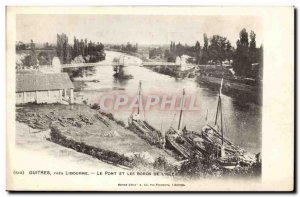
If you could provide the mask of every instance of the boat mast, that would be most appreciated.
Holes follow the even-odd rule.
[[[181,107],[179,119],[178,130],[180,130],[180,127],[182,115],[183,110],[184,100],[185,91],[183,88],[183,94],[181,102]]]
[[[215,122],[214,125],[216,126],[217,125],[217,121],[219,109],[220,99],[220,93],[218,97],[217,110],[215,118]]]
[[[222,142],[222,146],[224,143],[224,139],[223,126],[223,122],[222,118],[223,120],[222,113],[222,107],[221,98],[220,101],[220,108],[221,122],[221,128]]]
[[[140,112],[140,104],[141,90],[141,79],[139,82],[139,90],[138,95],[139,93],[138,100],[138,110],[137,114],[141,113]]]
[[[222,146],[224,144],[224,140],[223,127],[223,123],[222,108],[221,94],[223,82],[223,78],[222,77],[220,88],[219,97],[220,105],[219,103],[221,118],[221,127],[222,141]]]
[[[219,109],[221,102],[221,93],[223,81],[223,77],[221,80],[221,83],[219,93],[218,99],[217,110],[215,118],[215,127],[217,123],[218,112],[219,114]]]
[[[222,146],[224,142],[223,127],[222,109],[221,94],[223,82],[223,78],[222,78],[220,86],[219,94],[218,99],[217,110],[215,120],[215,127],[217,124],[217,120],[219,112],[221,116],[220,122],[221,120],[221,128],[220,128],[222,136]]]

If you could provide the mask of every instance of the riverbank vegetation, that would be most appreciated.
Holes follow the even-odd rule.
[[[94,157],[111,164],[125,166],[131,168],[142,167],[146,169],[153,169],[158,166],[160,166],[158,158],[161,157],[169,165],[177,161],[161,149],[151,146],[141,139],[135,134],[127,129],[124,122],[119,120],[116,120],[112,114],[99,111],[99,109],[96,104],[90,107],[86,105],[68,105],[54,104],[48,105],[44,104],[38,105],[29,104],[17,108],[16,113],[16,120],[26,124],[33,129],[46,130],[51,129],[49,140],[63,146]],[[140,166],[142,162],[144,165]],[[138,161],[143,160],[143,162]]]
[[[52,59],[57,55],[56,53],[55,46],[48,44],[50,43],[45,43],[42,45],[38,45],[32,40],[31,39],[30,43],[26,44],[22,42],[18,42],[16,45],[16,68],[34,68],[38,66],[39,64],[40,66],[47,65],[51,65]]]
[[[16,64],[17,67],[34,68],[39,66],[48,65],[52,65],[52,60],[56,55],[62,64],[71,63],[92,63],[104,60],[105,59],[104,46],[102,43],[98,42],[97,43],[90,41],[88,43],[87,39],[78,39],[74,37],[73,45],[70,44],[67,35],[63,33],[61,34],[57,34],[57,41],[56,45],[52,45],[47,42],[42,45],[34,43],[32,39],[28,45],[20,41],[16,43],[16,51],[17,55]]]
[[[96,42],[89,41],[89,43],[87,39],[79,39],[75,37],[74,38],[73,46],[70,44],[68,38],[66,34],[62,33],[63,34],[57,34],[57,43],[56,47],[57,55],[59,58],[61,63],[65,64],[68,63],[72,63],[72,61],[75,63],[82,63],[86,62],[88,63],[92,63],[104,60],[105,59],[104,46],[103,44],[99,42],[95,43]]]
[[[204,157],[194,154],[185,161],[178,161],[173,153],[169,153],[167,150],[150,145],[142,139],[132,132],[128,130],[123,122],[116,120],[112,114],[101,112],[98,105],[94,105],[90,107],[85,105],[63,105],[59,104],[43,105],[45,104],[37,105],[28,104],[17,108],[16,115],[16,120],[26,124],[30,127],[42,131],[50,129],[50,134],[48,140],[52,142],[98,159],[105,162],[113,165],[130,169],[137,169],[146,170],[150,172],[159,172],[173,176],[210,178],[217,177],[232,176],[255,177],[260,176],[260,163],[247,167],[238,167],[233,170],[228,170],[223,168],[214,160],[209,156]]]
[[[262,80],[263,60],[263,46],[257,47],[256,44],[256,35],[254,31],[247,32],[247,31],[244,27],[239,33],[236,43],[236,47],[234,47],[226,37],[217,34],[209,37],[205,33],[203,36],[203,46],[197,40],[194,46],[184,45],[179,42],[178,43],[171,41],[169,48],[156,47],[156,48],[149,49],[149,59],[162,59],[168,62],[176,62],[177,57],[181,57],[184,55],[188,56],[187,63],[193,64],[196,66],[202,65],[199,68],[203,66],[211,67],[209,75],[215,75],[215,77],[220,77],[218,72],[219,70],[215,67],[223,67],[227,70],[231,69],[234,76],[246,78],[252,78],[255,80]]]
[[[134,45],[129,42],[128,41],[126,45],[123,44],[119,45],[112,45],[108,46],[110,47],[110,49],[120,52],[127,53],[134,53],[138,52],[138,45],[137,43],[135,44]]]
[[[181,176],[187,176],[193,178],[201,177],[205,178],[211,178],[213,177],[218,178],[223,177],[221,178],[228,177],[233,177],[252,178],[256,178],[261,176],[261,165],[260,163],[251,165],[247,167],[243,167],[239,166],[233,169],[228,169],[224,168],[219,164],[217,160],[210,159],[209,157],[201,158],[200,159],[197,155],[193,155],[193,156],[183,163],[181,167],[178,172]]]

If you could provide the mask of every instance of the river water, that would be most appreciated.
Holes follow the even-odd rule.
[[[172,77],[154,72],[146,68],[140,67],[142,61],[138,58],[116,52],[106,51],[106,59],[104,63],[111,64],[113,58],[124,55],[125,64],[132,65],[125,68],[125,73],[133,75],[133,79],[122,81],[116,80],[113,76],[114,72],[112,66],[103,66],[95,67],[93,72],[77,80],[98,80],[101,82],[86,82],[86,87],[76,94],[82,95],[90,104],[99,102],[103,95],[128,95],[132,97],[138,94],[138,89],[139,81],[142,81],[142,93],[145,98],[149,95],[157,95],[170,97],[174,95],[178,95],[178,103],[184,87],[186,94],[186,98],[190,98],[195,95],[197,110],[183,110],[182,125],[187,127],[188,130],[200,131],[206,122],[206,113],[208,122],[213,122],[215,117],[218,98],[218,92],[201,86],[190,79],[176,79]],[[225,136],[235,144],[253,153],[261,152],[261,106],[251,103],[244,103],[228,96],[222,95],[223,121]],[[179,110],[165,109],[160,109],[160,103],[149,110],[141,110],[141,116],[147,120],[152,125],[156,128],[164,132],[171,126],[177,129],[179,117]],[[113,113],[115,118],[123,121],[127,123],[128,118],[134,111],[125,107],[118,110],[109,110],[107,111]],[[108,102],[107,105],[113,104]],[[188,108],[188,104],[185,106]]]

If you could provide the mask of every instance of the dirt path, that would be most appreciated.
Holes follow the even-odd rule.
[[[49,137],[50,130],[42,131],[35,129],[31,128],[25,124],[16,121],[16,145],[20,148],[24,148],[28,150],[33,151],[37,154],[42,152],[47,154],[54,159],[65,160],[66,162],[70,162],[76,164],[80,164],[84,168],[91,168],[89,167],[95,168],[111,170],[117,170],[121,168],[104,162],[92,157],[85,154],[80,153],[68,148],[59,145],[51,142],[46,139]]]

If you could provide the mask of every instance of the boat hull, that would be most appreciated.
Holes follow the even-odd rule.
[[[230,156],[228,157],[234,158],[240,163],[244,166],[248,166],[253,164],[254,162],[255,164],[255,158],[247,157],[244,155],[249,154],[243,150],[233,145],[229,140],[224,137],[223,138],[223,145],[222,142],[222,137],[220,133],[212,127],[208,125],[203,128],[202,133],[203,139],[205,139],[208,143],[212,144],[217,147],[218,150],[221,150],[222,145],[223,146],[225,151],[225,155]],[[234,165],[233,163],[232,166]],[[227,167],[230,168],[232,167]]]
[[[140,120],[134,120],[134,119],[130,117],[128,121],[129,129],[133,131],[140,137],[146,141],[151,145],[154,145],[160,148],[163,148],[164,144],[164,140],[161,133],[153,127],[146,121]]]
[[[166,148],[170,149],[174,151],[186,159],[194,155],[195,154],[199,155],[201,158],[202,154],[192,143],[191,143],[182,135],[177,133],[173,128],[170,128],[167,132],[165,136],[166,140]]]

